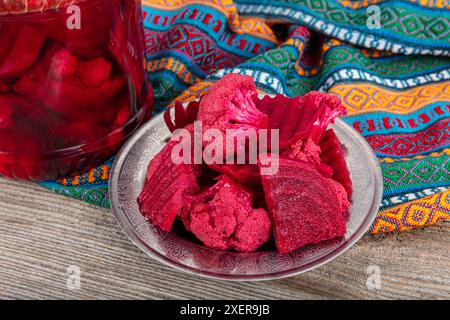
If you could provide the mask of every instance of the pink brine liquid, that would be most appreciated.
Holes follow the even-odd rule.
[[[111,156],[137,127],[150,117],[153,107],[152,89],[146,82],[144,67],[144,41],[139,1],[132,0],[52,1],[60,3],[46,8],[27,8],[26,12],[20,5],[25,0],[19,0],[8,7],[0,3],[0,175],[17,178],[39,180],[55,178],[92,167]]]

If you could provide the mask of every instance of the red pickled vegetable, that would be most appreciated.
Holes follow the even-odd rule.
[[[72,54],[70,50],[66,49],[62,49],[57,51],[51,59],[50,68],[48,73],[52,79],[57,80],[68,79],[75,75],[78,67],[78,58]]]
[[[200,240],[208,247],[220,250],[236,250],[242,252],[251,252],[256,250],[270,238],[271,223],[268,213],[263,209],[253,209],[252,206],[253,195],[251,191],[226,176],[221,176],[217,184],[212,188],[214,193],[211,199],[195,202],[191,207],[189,214],[189,220],[184,219],[185,224],[188,224],[188,229]]]
[[[125,99],[125,103],[124,104],[120,104],[120,106],[115,116],[114,121],[112,128],[114,129],[118,129],[123,127],[129,120],[131,116],[131,112],[130,111],[127,103],[128,99]]]
[[[69,114],[76,117],[78,114],[83,115],[83,110],[90,110],[92,115],[92,110],[100,110],[117,95],[123,87],[124,83],[124,79],[120,77],[116,77],[107,81],[97,88],[86,87],[76,80],[60,81],[49,81],[46,86],[41,88],[40,93],[43,101],[48,107],[57,112],[64,114]],[[43,90],[47,90],[47,94],[45,95]]]
[[[322,150],[320,156],[322,162],[326,164],[332,168],[333,174],[332,178],[338,182],[343,185],[349,197],[351,196],[352,192],[352,184],[350,175],[345,158],[345,151],[342,145],[339,141],[333,129],[328,129],[323,135],[319,144]]]
[[[336,189],[333,180],[322,177],[312,165],[302,162],[285,159],[281,159],[278,174],[261,176],[267,205],[272,218],[274,235],[277,248],[280,253],[287,253],[309,244],[316,244],[322,241],[328,240],[345,235],[346,231],[344,220],[343,206],[341,202],[341,195],[336,193]],[[345,197],[345,192],[342,188]]]
[[[0,173],[9,177],[47,179],[69,174],[82,167],[93,166],[109,157],[125,138],[130,133],[151,114],[153,99],[151,87],[145,86],[143,29],[138,1],[68,0],[0,0],[0,156],[12,153],[0,158]],[[114,42],[120,32],[121,43]],[[77,3],[70,12],[68,4]],[[16,18],[10,14],[22,14]],[[77,7],[82,11],[77,15]],[[79,29],[76,22],[80,22]]]
[[[183,195],[187,193],[194,193],[198,191],[198,187],[196,179],[198,174],[194,165],[187,165],[185,164],[175,165],[171,159],[171,153],[173,148],[178,142],[173,141],[168,143],[163,149],[150,163],[148,169],[147,178],[143,189],[137,201],[141,211],[145,218],[149,220],[152,224],[159,227],[165,231],[170,231],[173,223],[177,215],[182,209],[184,205]]]
[[[188,103],[186,107],[183,107],[182,103],[178,101],[175,101],[174,110],[175,112],[173,121],[171,115],[171,109],[166,110],[164,114],[164,119],[167,126],[171,132],[173,132],[178,129],[183,128],[192,123],[197,119],[199,107],[199,101],[192,101]]]
[[[10,129],[14,127],[14,122],[13,118],[14,110],[14,100],[15,100],[14,96],[10,95],[4,95],[0,94],[0,129]]]
[[[11,90],[11,86],[8,82],[4,81],[0,81],[0,93],[9,93]]]
[[[260,172],[259,168],[257,164],[210,164],[209,167],[214,170],[221,173],[226,175],[242,183],[249,184],[259,183],[260,179]]]
[[[36,60],[40,52],[45,40],[45,36],[28,25],[24,25],[14,36],[14,42],[7,45],[8,52],[0,61],[0,79],[5,79],[18,77],[31,67]],[[1,36],[0,38],[6,38],[5,36]]]
[[[86,71],[86,63],[95,68],[100,65],[100,69],[105,68],[106,61],[98,59],[86,62],[82,61],[77,63],[73,60],[74,56],[69,53],[66,49],[56,50],[56,47],[51,47],[37,66],[21,77],[14,87],[15,91],[31,99],[41,101],[48,107],[58,113],[80,119],[93,114],[93,110],[101,110],[117,96],[124,86],[125,82],[123,78],[119,76],[110,77],[106,80],[101,79],[102,83],[97,87],[86,86],[79,78],[84,77],[84,82],[88,82],[91,80],[99,85],[99,78],[97,72],[90,73]],[[75,66],[77,66],[75,73],[70,76]],[[93,76],[93,79],[88,79],[89,75]],[[52,77],[47,77],[48,73]]]
[[[267,128],[269,121],[267,115],[258,110],[255,104],[257,100],[257,91],[252,77],[233,74],[228,74],[210,88],[201,99],[198,115],[198,120],[202,121],[204,128],[213,128],[221,130],[224,134],[226,129],[246,130],[249,129],[260,129]]]
[[[153,101],[153,93],[152,88],[142,87],[146,83],[145,74],[142,70],[146,70],[144,64],[145,58],[145,42],[143,24],[142,18],[143,16],[139,6],[137,5],[137,1],[120,1],[116,4],[116,9],[112,18],[114,22],[112,31],[110,33],[109,50],[122,70],[127,70],[131,80],[138,94],[141,94],[142,91],[150,89],[151,97]],[[129,47],[129,43],[134,43],[136,48]],[[135,26],[132,28],[129,26]]]
[[[0,24],[0,64],[7,55],[8,57],[11,50],[11,47],[14,43],[16,39],[18,33],[21,27],[17,27],[13,25],[9,24]],[[0,6],[0,10],[1,12],[1,8]]]
[[[80,69],[79,74],[81,79],[84,84],[90,87],[99,87],[103,84],[109,79],[111,74],[112,68],[111,64],[102,58],[95,58],[97,59],[90,60],[80,64]]]
[[[60,12],[48,10],[44,13],[47,18],[45,21],[33,23],[33,27],[37,28],[44,35],[60,43],[76,54],[77,56],[89,59],[107,55],[109,40],[108,36],[113,25],[114,8],[117,4],[117,1],[92,1],[82,1],[76,4],[80,9],[80,28],[68,28],[68,22],[69,14],[61,14]]]
[[[309,93],[303,97],[291,98],[280,96],[258,100],[256,88],[251,77],[236,75],[227,75],[208,90],[199,103],[190,103],[185,109],[179,101],[175,105],[173,118],[168,110],[163,116],[170,131],[186,126],[191,130],[196,119],[202,122],[203,129],[217,129],[226,134],[228,129],[236,129],[235,137],[249,130],[270,129],[279,129],[281,142],[279,168],[271,175],[260,175],[263,164],[208,164],[208,166],[174,165],[168,155],[173,148],[172,141],[151,161],[147,174],[147,181],[138,200],[142,213],[152,223],[166,230],[170,229],[177,214],[187,229],[194,234],[205,246],[219,250],[256,251],[270,236],[271,223],[278,252],[285,254],[309,244],[314,244],[342,236],[346,234],[345,218],[350,206],[348,195],[344,183],[351,182],[340,179],[340,167],[346,167],[343,150],[338,141],[327,129],[337,116],[343,115],[346,111],[337,98],[316,92]],[[165,198],[169,203],[168,209],[157,203]],[[221,174],[213,186],[210,182],[217,174]],[[163,182],[168,187],[162,188],[154,181]],[[150,198],[150,190],[157,190]],[[271,220],[265,209],[270,212]]]
[[[333,123],[336,117],[347,114],[346,110],[337,97],[317,92],[311,92],[302,97],[289,98],[282,95],[276,95],[275,97],[265,96],[255,105],[264,113],[269,116],[270,122],[269,126],[273,129],[279,129],[280,143],[280,148],[288,146],[299,140],[306,141],[309,137],[317,145],[323,132],[325,131],[329,124]]]

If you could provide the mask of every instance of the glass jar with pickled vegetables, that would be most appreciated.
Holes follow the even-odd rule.
[[[92,167],[111,156],[137,127],[150,117],[153,106],[152,90],[146,79],[144,65],[144,39],[139,0],[0,0],[0,175],[14,178],[40,180],[60,177]]]

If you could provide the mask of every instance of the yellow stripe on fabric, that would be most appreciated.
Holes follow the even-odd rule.
[[[176,99],[169,104],[168,103],[167,108],[174,106],[175,102],[175,101],[179,101],[183,103],[192,101],[196,100],[202,95],[206,92],[207,89],[211,87],[214,83],[206,80],[204,80],[192,86],[186,90],[181,93]]]
[[[377,216],[372,226],[371,233],[377,233],[408,230],[414,228],[422,227],[433,224],[437,222],[446,221],[450,220],[450,190],[449,190],[396,206],[380,211]]]
[[[203,80],[184,91],[173,101],[169,104],[168,103],[167,108],[173,107],[175,103],[175,101],[179,101],[183,103],[194,101],[196,100],[204,94],[215,82],[210,81],[206,80]],[[264,91],[258,89],[258,93],[261,94],[268,94]]]
[[[63,178],[59,180],[60,184],[66,186],[78,186],[84,183],[94,183],[98,181],[107,181],[110,176],[110,166],[106,165],[102,165],[101,167],[97,168],[90,169],[87,174],[75,175],[70,178]]]
[[[380,163],[387,163],[402,162],[406,161],[422,159],[432,157],[439,157],[443,155],[450,155],[450,149],[446,148],[438,152],[435,152],[424,155],[418,155],[413,157],[393,158],[387,158],[389,157],[383,158],[379,158]]]
[[[350,115],[368,112],[387,112],[399,114],[406,114],[417,110],[431,103],[438,101],[450,101],[450,81],[445,82],[426,85],[402,91],[398,91],[387,89],[371,84],[366,83],[354,84],[339,84],[332,87],[328,92],[336,95],[342,98],[343,103],[347,108]]]
[[[159,71],[170,71],[176,74],[180,80],[187,84],[192,85],[197,83],[201,81],[201,78],[195,76],[188,70],[184,64],[173,58],[169,57],[170,58],[163,58],[155,60],[148,61],[146,65],[146,71],[149,73],[153,73]]]
[[[275,43],[278,41],[273,31],[267,23],[263,19],[255,18],[241,18],[240,28],[244,33],[259,37]]]

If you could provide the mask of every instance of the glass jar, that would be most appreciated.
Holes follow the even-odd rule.
[[[146,80],[144,65],[144,39],[139,0],[63,0],[41,1],[11,0],[0,4],[0,175],[16,178],[38,180],[51,179],[77,172],[94,166],[105,160],[118,150],[123,141],[141,124],[150,118],[153,107],[153,92]],[[30,7],[34,2],[38,7]]]

